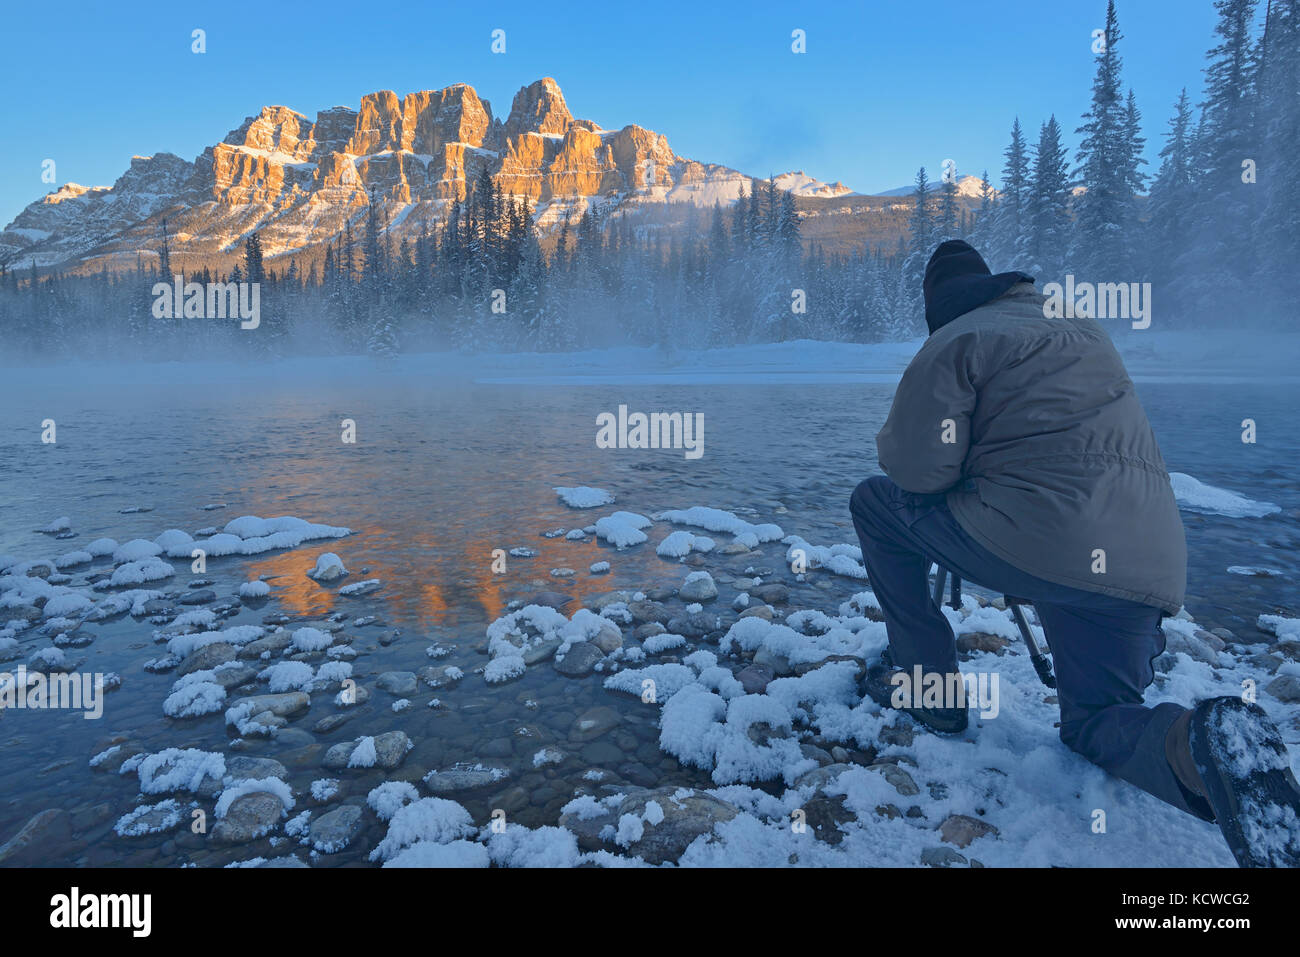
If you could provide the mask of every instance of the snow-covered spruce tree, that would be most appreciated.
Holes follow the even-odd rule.
[[[909,237],[908,248],[909,252],[923,252],[929,255],[935,245],[935,230],[933,192],[928,179],[926,168],[922,166],[918,171],[912,196],[913,207],[909,223]]]
[[[1125,141],[1126,113],[1121,84],[1121,61],[1118,50],[1122,35],[1119,29],[1114,0],[1109,0],[1105,25],[1105,48],[1099,54],[1089,111],[1083,116],[1084,123],[1076,130],[1082,137],[1076,158],[1076,185],[1084,189],[1075,198],[1076,226],[1068,260],[1087,282],[1124,282],[1132,267],[1124,255],[1129,242],[1124,232],[1136,225],[1126,219],[1130,204],[1127,162],[1129,147]]]
[[[1259,46],[1256,75],[1255,137],[1261,145],[1257,189],[1261,194],[1258,234],[1266,238],[1259,251],[1258,266],[1264,280],[1259,284],[1267,313],[1287,321],[1294,314],[1294,303],[1300,300],[1300,271],[1294,267],[1300,252],[1300,204],[1294,200],[1295,183],[1300,182],[1300,0],[1268,0],[1263,33]]]
[[[1250,34],[1256,5],[1255,0],[1216,0],[1218,43],[1207,52],[1204,97],[1196,142],[1198,203],[1186,271],[1181,281],[1198,314],[1207,318],[1235,308],[1250,291],[1256,261],[1256,237],[1260,214],[1258,185],[1243,180],[1243,166],[1248,160],[1258,164],[1261,144],[1255,137],[1253,80],[1256,46]]]
[[[399,346],[390,308],[383,296],[367,305],[370,322],[370,332],[366,341],[366,350],[370,355],[384,359],[394,358],[398,354]]]
[[[1145,237],[1146,229],[1138,199],[1146,188],[1147,176],[1141,170],[1147,164],[1144,155],[1146,140],[1141,131],[1142,116],[1137,106],[1134,92],[1130,89],[1127,94],[1120,142],[1124,148],[1121,158],[1121,168],[1123,187],[1120,200],[1121,221],[1124,226],[1122,233],[1124,243],[1123,254],[1126,260],[1141,269],[1144,264],[1143,252],[1146,245]],[[1143,270],[1140,278],[1145,280],[1148,274]]]
[[[1010,143],[1004,153],[1005,160],[1002,175],[1002,185],[995,202],[990,232],[991,238],[988,251],[983,254],[991,269],[996,272],[1024,268],[1025,248],[1027,241],[1027,219],[1025,214],[1029,177],[1029,160],[1027,146],[1018,117],[1013,120]]]
[[[935,245],[947,240],[961,238],[959,222],[955,172],[953,178],[943,178],[939,188],[940,193],[935,227],[934,241]]]
[[[1197,201],[1196,176],[1193,153],[1194,130],[1191,104],[1184,87],[1175,105],[1174,115],[1169,121],[1165,144],[1159,154],[1161,162],[1152,184],[1149,200],[1149,218],[1146,230],[1147,247],[1143,256],[1156,293],[1169,304],[1171,316],[1181,316],[1188,306],[1183,289],[1176,279],[1188,268],[1186,258],[1190,248]]]
[[[902,256],[894,297],[895,309],[883,332],[886,339],[908,338],[924,329],[924,306],[923,281],[925,268],[929,258],[937,244],[931,193],[925,167],[918,170],[913,198],[913,208],[909,225],[909,236]]]
[[[969,231],[968,240],[973,247],[988,259],[993,236],[993,227],[995,195],[987,170],[982,173],[980,187],[980,204]]]
[[[1026,194],[1024,213],[1027,236],[1025,247],[1026,269],[1041,282],[1063,281],[1065,257],[1070,235],[1070,187],[1066,151],[1061,142],[1061,130],[1053,115],[1042,125],[1034,155],[1032,171]]]

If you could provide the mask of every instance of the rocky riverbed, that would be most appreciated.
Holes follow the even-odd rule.
[[[45,561],[0,558],[0,655],[8,659],[10,707],[0,720],[5,749],[39,749],[43,713],[13,708],[13,697],[26,686],[95,667],[88,654],[103,629],[136,637],[129,665],[108,678],[103,720],[79,770],[60,768],[77,786],[3,837],[0,863],[193,866],[335,866],[362,862],[398,866],[530,866],[704,864],[974,866],[1113,863],[1232,864],[1215,831],[1109,778],[1066,750],[1055,737],[1056,698],[1039,683],[1000,599],[969,588],[962,609],[949,611],[966,671],[996,678],[998,698],[981,702],[967,734],[941,739],[859,697],[858,679],[885,644],[884,628],[854,544],[814,544],[780,529],[787,508],[630,512],[590,489],[573,496],[575,527],[535,529],[537,537],[599,546],[602,561],[544,568],[524,533],[508,554],[509,604],[485,630],[400,628],[386,620],[384,579],[348,566],[349,529],[289,519],[241,518],[191,534],[175,529],[121,544],[102,539]],[[1252,685],[1291,743],[1300,738],[1300,620],[1263,614],[1251,632],[1201,628],[1186,611],[1164,623],[1168,640],[1149,699],[1183,701]],[[665,561],[639,585],[603,591],[590,587],[626,557],[648,548]],[[310,572],[246,576],[252,555],[312,550]],[[280,597],[303,587],[314,589],[313,611],[282,609]],[[186,571],[195,547],[216,558],[213,573]],[[57,540],[72,524],[56,520],[40,530]]]

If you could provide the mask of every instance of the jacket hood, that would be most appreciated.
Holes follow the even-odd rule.
[[[1002,295],[1019,282],[1034,282],[1034,277],[1019,271],[992,274],[980,254],[965,241],[950,240],[940,243],[928,261],[923,282],[926,323],[931,334],[956,318]]]

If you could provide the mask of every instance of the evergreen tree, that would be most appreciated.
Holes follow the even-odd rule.
[[[266,278],[263,260],[263,252],[259,235],[255,231],[245,240],[244,272],[248,282],[255,283],[265,282]]]
[[[940,199],[934,239],[936,245],[946,240],[960,238],[960,233],[958,221],[958,212],[956,179],[955,172],[952,178],[943,177],[940,189]]]
[[[993,228],[995,195],[989,179],[988,170],[982,172],[980,187],[980,205],[970,229],[969,243],[987,259],[990,255],[989,250],[993,235]]]
[[[1075,241],[1069,259],[1089,282],[1118,281],[1127,268],[1126,253],[1129,242],[1123,231],[1132,225],[1127,219],[1131,198],[1128,162],[1130,147],[1124,138],[1127,130],[1125,105],[1121,92],[1121,63],[1118,50],[1122,35],[1119,28],[1114,0],[1109,0],[1105,26],[1105,48],[1098,56],[1098,64],[1092,87],[1091,105],[1082,125],[1076,130],[1082,137],[1077,156],[1077,182],[1084,190],[1076,199],[1076,222]]]
[[[935,232],[933,206],[930,187],[925,167],[921,166],[917,173],[913,195],[913,209],[909,225],[910,233],[909,251],[925,253],[928,257],[934,246],[934,236]]]
[[[1061,130],[1053,115],[1041,128],[1038,142],[1034,152],[1033,173],[1028,187],[1025,214],[1028,241],[1025,248],[1028,269],[1039,276],[1048,277],[1045,281],[1063,281],[1064,259],[1069,238],[1069,215],[1070,187],[1066,151],[1061,142]]]
[[[1265,240],[1259,243],[1258,268],[1267,281],[1261,284],[1267,295],[1266,307],[1277,316],[1290,318],[1300,295],[1300,271],[1294,267],[1300,256],[1300,205],[1293,194],[1300,177],[1300,0],[1268,0],[1263,36],[1260,45],[1256,75],[1255,139],[1260,145],[1258,182],[1248,188],[1260,190],[1257,234]]]
[[[1119,209],[1124,243],[1123,254],[1126,263],[1140,263],[1145,246],[1144,239],[1145,228],[1140,219],[1138,197],[1146,187],[1147,176],[1140,169],[1146,165],[1144,154],[1146,141],[1141,131],[1141,115],[1137,107],[1134,93],[1131,89],[1127,95],[1120,142],[1124,148],[1121,157],[1122,191]]]
[[[1174,115],[1170,120],[1165,144],[1159,154],[1161,163],[1153,182],[1149,200],[1148,246],[1145,254],[1153,281],[1159,283],[1162,297],[1167,293],[1176,299],[1178,294],[1173,278],[1180,268],[1180,261],[1189,249],[1192,216],[1197,198],[1195,161],[1193,155],[1192,109],[1185,87],[1176,102]]]
[[[1218,314],[1247,297],[1257,260],[1254,236],[1260,214],[1256,185],[1243,182],[1243,164],[1248,160],[1257,162],[1261,155],[1253,130],[1255,47],[1250,34],[1256,0],[1215,0],[1218,21],[1214,32],[1221,40],[1208,51],[1204,96],[1197,137],[1197,210],[1193,226],[1195,239],[1184,262],[1186,271],[1181,280],[1187,299],[1206,314]]]
[[[997,199],[991,231],[992,239],[986,258],[993,271],[1004,271],[1024,267],[1024,251],[1027,241],[1025,206],[1027,202],[1029,167],[1027,147],[1018,117],[1013,122],[1010,144],[1004,154],[1005,161],[1002,178],[1002,186]]]

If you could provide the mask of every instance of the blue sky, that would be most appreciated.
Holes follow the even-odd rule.
[[[917,3],[877,0],[848,3],[693,2],[565,3],[275,3],[212,3],[142,2],[9,4],[4,14],[0,50],[6,80],[5,147],[0,153],[0,225],[52,188],[40,181],[42,160],[55,159],[58,184],[109,185],[127,168],[131,155],[168,151],[190,160],[265,104],[285,104],[314,119],[317,110],[339,104],[355,107],[363,94],[384,88],[403,93],[466,81],[491,102],[494,115],[504,116],[517,89],[544,74],[556,77],[574,114],[613,129],[633,122],[665,134],[676,153],[762,175],[794,169],[868,193],[905,185],[923,163],[935,178],[942,160],[952,157],[961,174],[999,169],[1013,116],[1032,132],[1054,111],[1073,146],[1079,118],[1087,106],[1094,65],[1090,33],[1104,23],[1105,0],[999,0]],[[1197,93],[1214,22],[1211,0],[1119,0],[1124,79],[1137,92],[1153,162],[1180,86]],[[207,53],[191,53],[191,30],[206,30]],[[791,31],[806,30],[807,53],[791,53]],[[491,31],[506,30],[506,54],[491,53]]]

